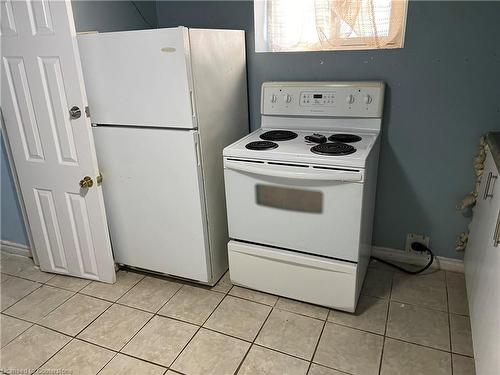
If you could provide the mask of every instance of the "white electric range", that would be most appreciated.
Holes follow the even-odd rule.
[[[231,281],[235,284],[303,301],[354,312],[371,253],[371,242],[384,88],[383,82],[269,82],[263,84],[261,96],[261,128],[224,149],[224,170],[229,233],[228,251]]]

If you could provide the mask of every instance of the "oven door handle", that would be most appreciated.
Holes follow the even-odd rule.
[[[310,180],[332,181],[353,182],[357,182],[362,181],[362,173],[354,171],[330,170],[325,169],[317,170],[310,168],[303,168],[295,167],[297,170],[285,170],[270,165],[260,166],[252,165],[242,162],[237,162],[226,160],[225,163],[225,168],[236,171],[249,173],[258,175],[283,178],[291,179]]]

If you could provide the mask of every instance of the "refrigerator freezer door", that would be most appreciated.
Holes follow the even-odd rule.
[[[197,152],[197,132],[166,129],[98,126],[93,129],[99,164],[103,177],[103,190],[115,260],[119,263],[208,283],[211,275],[206,237],[206,220],[202,188],[201,169]]]
[[[197,128],[193,99],[191,73],[189,58],[189,46],[188,29],[180,27],[176,28],[88,34],[79,35],[78,40],[92,123],[177,128]]]

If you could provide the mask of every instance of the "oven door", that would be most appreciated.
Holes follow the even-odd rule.
[[[225,159],[224,166],[229,234],[230,238],[244,241],[357,262],[359,250],[363,187],[363,170],[349,169],[337,169],[315,166]]]

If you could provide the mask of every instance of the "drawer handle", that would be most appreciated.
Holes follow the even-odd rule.
[[[494,239],[494,244],[493,242],[494,247],[498,247],[500,244],[500,212],[499,210],[495,231],[493,241]]]
[[[499,177],[493,175],[492,172],[489,172],[483,197],[483,200],[485,200],[488,198],[493,198],[493,194],[491,194],[489,193],[491,182],[492,179],[496,179]]]

